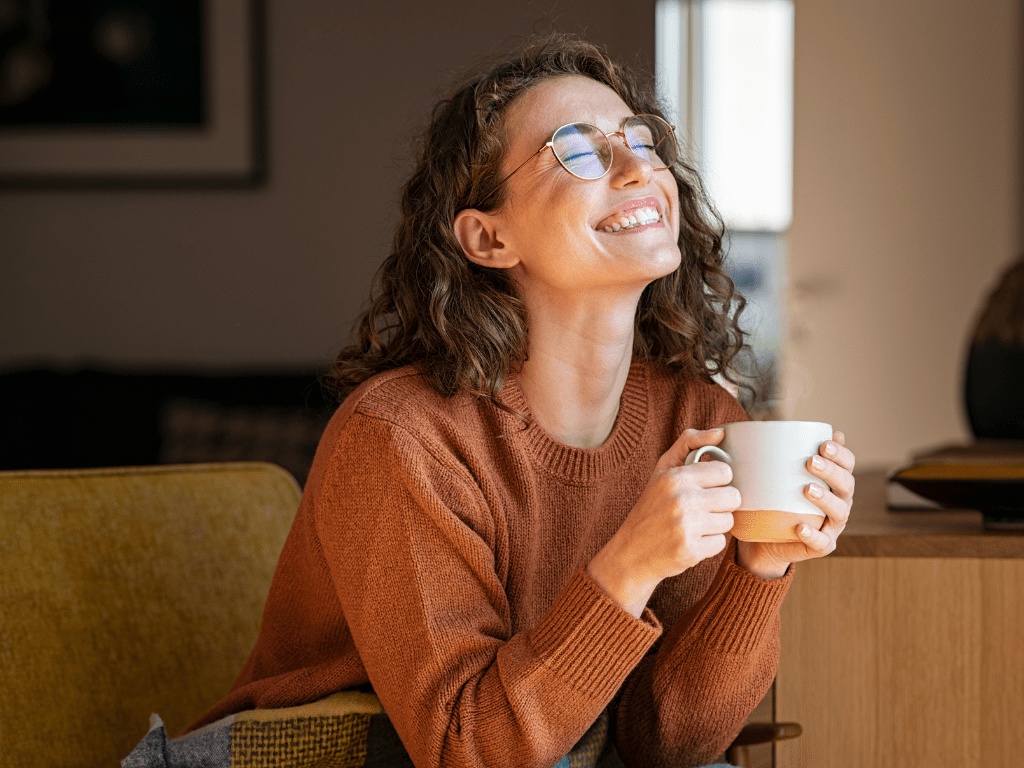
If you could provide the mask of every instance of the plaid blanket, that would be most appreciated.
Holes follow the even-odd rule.
[[[122,768],[413,768],[413,764],[376,696],[354,691],[344,691],[307,705],[278,709],[250,710],[231,715],[179,738],[168,739],[159,715],[151,715],[149,732],[129,755],[121,761]],[[570,752],[553,768],[615,768],[623,765],[608,742],[609,720],[605,711]]]

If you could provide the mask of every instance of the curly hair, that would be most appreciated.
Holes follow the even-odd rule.
[[[558,34],[528,43],[518,54],[466,82],[451,97],[436,104],[421,143],[415,171],[402,190],[400,216],[391,251],[377,272],[369,307],[357,321],[358,339],[338,353],[326,381],[342,398],[362,382],[380,372],[411,364],[419,367],[433,389],[446,397],[462,392],[497,401],[507,375],[518,370],[527,355],[528,316],[508,269],[482,267],[467,259],[452,227],[456,214],[464,209],[496,210],[506,202],[505,186],[500,186],[503,157],[509,145],[504,119],[510,104],[528,89],[546,80],[569,75],[589,77],[610,87],[634,113],[662,115],[651,84],[614,62],[603,49],[573,36]],[[735,373],[733,361],[747,346],[737,320],[746,303],[723,268],[723,222],[709,201],[695,168],[679,160],[670,170],[679,189],[681,265],[676,271],[653,281],[642,293],[635,320],[634,354],[671,370],[709,381],[716,375],[745,389],[753,389]]]

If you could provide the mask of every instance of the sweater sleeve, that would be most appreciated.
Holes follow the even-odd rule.
[[[617,706],[616,745],[626,766],[683,768],[708,764],[727,747],[741,729],[751,711],[765,695],[775,675],[780,651],[780,605],[793,579],[793,566],[779,579],[763,580],[735,563],[736,542],[732,538],[707,593],[676,620],[666,632],[656,652],[648,655],[635,669],[623,687]],[[672,597],[672,585],[666,582],[664,597]]]
[[[660,585],[650,604],[667,628],[659,646],[638,665],[623,686],[616,711],[616,744],[623,761],[631,768],[704,766],[721,754],[742,728],[751,711],[766,694],[774,678],[779,658],[781,625],[779,609],[793,578],[793,565],[780,579],[762,580],[736,564],[736,540],[731,537],[724,553]],[[690,425],[703,429],[748,419],[741,405],[721,387],[713,387],[697,412],[697,424],[676,424],[677,432]],[[684,611],[675,609],[697,582],[711,582],[705,593]]]
[[[512,635],[509,600],[495,565],[493,541],[500,534],[477,486],[465,468],[430,451],[399,425],[358,413],[351,416],[334,448],[330,464],[314,500],[316,526],[342,608],[369,678],[416,767],[549,766],[567,753],[610,702],[662,632],[660,625],[649,610],[639,621],[616,605],[580,570],[534,626]]]

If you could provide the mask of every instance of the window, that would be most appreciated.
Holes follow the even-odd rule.
[[[775,398],[775,373],[784,333],[782,302],[786,256],[786,235],[792,216],[792,150],[794,9],[792,0],[658,0],[656,23],[656,69],[659,91],[690,159],[700,171],[713,202],[724,218],[729,232],[727,267],[749,306],[741,318],[757,360],[767,376],[763,391],[769,407]]]

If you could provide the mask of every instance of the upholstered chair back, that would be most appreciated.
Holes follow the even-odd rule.
[[[0,472],[0,765],[10,768],[45,766],[117,766],[147,732],[150,714],[158,711],[173,736],[214,704],[229,690],[252,648],[275,565],[298,506],[300,491],[291,475],[274,465],[259,462],[103,469]]]

